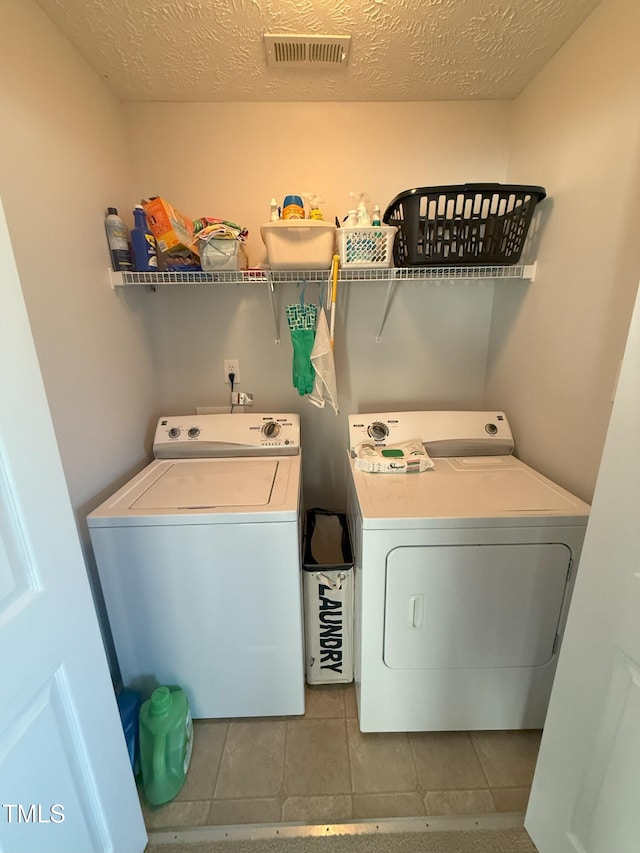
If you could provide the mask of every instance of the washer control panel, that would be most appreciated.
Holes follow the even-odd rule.
[[[299,414],[267,414],[239,413],[235,414],[211,414],[161,417],[156,428],[153,445],[154,457],[161,458],[286,455],[297,455],[300,451],[300,435]]]
[[[510,455],[514,449],[513,435],[504,412],[486,411],[413,411],[408,412],[380,413],[349,415],[349,443],[352,456],[360,444],[367,443],[377,446],[386,446],[417,439],[423,443],[431,456]]]

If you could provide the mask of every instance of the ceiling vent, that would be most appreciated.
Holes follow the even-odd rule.
[[[289,67],[309,67],[314,66],[326,68],[330,66],[346,66],[350,46],[351,36],[301,35],[287,35],[265,34],[264,39],[267,52],[268,66]]]

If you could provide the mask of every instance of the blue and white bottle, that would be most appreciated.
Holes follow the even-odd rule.
[[[158,270],[158,262],[156,240],[149,228],[147,223],[146,214],[142,205],[136,205],[133,212],[134,216],[134,227],[131,233],[131,241],[133,257],[133,265],[135,270],[142,272]]]

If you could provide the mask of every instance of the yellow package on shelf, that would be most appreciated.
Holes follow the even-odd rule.
[[[159,251],[165,253],[190,251],[197,255],[198,251],[197,246],[192,244],[193,236],[193,221],[182,213],[161,197],[155,197],[143,203],[149,227],[155,237]]]

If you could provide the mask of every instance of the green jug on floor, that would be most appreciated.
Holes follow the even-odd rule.
[[[183,786],[191,757],[193,736],[193,727],[187,697],[183,690],[177,687],[161,686],[156,689],[148,700],[143,703],[140,710],[139,727],[140,762],[143,787],[147,801],[152,805],[159,805],[168,802],[176,796]]]

